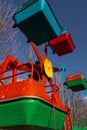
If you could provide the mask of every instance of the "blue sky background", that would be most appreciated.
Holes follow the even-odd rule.
[[[55,54],[53,55],[51,50],[50,49],[49,47],[48,51],[48,55],[49,59],[51,59],[53,63],[53,65],[58,67],[65,66],[67,67],[67,71],[81,71],[86,79],[87,79],[87,0],[82,1],[82,0],[49,0],[48,1],[52,9],[55,14],[55,15],[62,26],[62,27],[67,29],[67,30],[71,35],[74,43],[76,47],[75,51],[72,53],[66,55],[60,56],[59,56]],[[18,6],[22,4],[28,0],[13,0],[13,4],[16,6]],[[21,34],[21,38],[23,39],[24,44],[27,44],[25,40],[25,38],[23,34]],[[42,45],[38,48],[42,51],[43,46]],[[20,31],[19,32],[20,34]]]

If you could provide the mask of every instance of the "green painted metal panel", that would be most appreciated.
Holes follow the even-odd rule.
[[[39,127],[37,126],[44,128],[54,129],[55,125],[57,129],[57,130],[61,130],[64,124],[67,114],[67,113],[56,108],[52,108],[54,107],[52,106],[47,103],[40,101],[42,100],[34,99],[21,99],[21,100],[0,104],[0,117],[3,117],[1,118],[0,119],[0,127],[4,127],[19,126],[23,125],[26,126],[31,126],[35,127],[35,126]]]
[[[39,45],[52,39],[58,36],[62,33],[63,30],[55,16],[51,8],[46,0],[33,0],[33,3],[32,4],[28,4],[28,6],[27,5],[26,3],[26,7],[17,12],[13,15],[13,19],[16,23],[16,26],[24,33],[26,37],[30,39],[36,43],[36,45]]]
[[[71,130],[87,130],[87,128],[74,128]]]
[[[74,91],[78,91],[87,89],[87,83],[85,79],[83,78],[79,78],[81,79],[71,80],[73,81],[68,81],[65,83],[69,89],[72,89]]]

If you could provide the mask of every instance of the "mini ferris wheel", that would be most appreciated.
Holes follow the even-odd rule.
[[[36,55],[38,60],[34,64],[30,62],[24,64],[20,63],[19,63],[18,59],[15,58],[9,55],[6,58],[1,64],[0,75],[0,83],[1,81],[2,85],[0,88],[0,115],[4,118],[0,118],[0,127],[3,128],[15,128],[19,129],[42,130],[44,129],[49,130],[60,130],[64,129],[68,130],[72,130],[72,124],[69,105],[68,106],[64,104],[60,95],[60,86],[54,83],[52,79],[53,78],[53,74],[56,72],[62,71],[62,68],[54,67],[51,62],[47,56],[47,50],[49,46],[55,54],[56,53],[59,57],[60,56],[73,52],[75,48],[75,46],[71,37],[70,33],[64,30],[55,16],[47,0],[29,0],[29,1],[22,5],[18,10],[13,16],[14,23],[13,27],[18,27],[21,32],[25,35],[29,44],[31,44]],[[25,73],[27,73],[27,79],[23,79],[22,81],[17,80],[19,74],[20,75]],[[44,45],[44,53],[43,58],[41,55],[38,49],[39,44],[40,45]],[[11,83],[7,85],[3,84],[2,81],[7,78],[11,78]],[[66,81],[67,86],[71,87],[71,83],[69,82],[73,82],[68,77]],[[47,90],[45,89],[50,86],[52,91],[50,93],[50,97]],[[5,75],[3,74],[9,70],[11,75]],[[47,86],[46,81],[48,81],[49,85]]]

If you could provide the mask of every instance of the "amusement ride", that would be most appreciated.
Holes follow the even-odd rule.
[[[20,63],[18,59],[9,55],[8,54],[4,61],[0,64],[0,118],[0,128],[7,129],[16,129],[21,130],[19,129],[34,130],[70,130],[74,129],[72,127],[71,110],[69,106],[64,104],[61,97],[60,92],[60,87],[59,85],[54,83],[53,81],[53,77],[54,73],[61,72],[63,71],[62,67],[58,68],[53,66],[47,55],[47,49],[50,47],[54,53],[55,53],[59,56],[60,56],[73,52],[75,48],[72,38],[70,34],[70,33],[63,29],[54,14],[47,0],[29,0],[29,1],[22,5],[13,16],[14,23],[13,28],[18,27],[21,32],[26,36],[27,40],[32,47],[36,55],[38,60],[34,63],[29,62],[25,63]],[[79,91],[87,89],[87,83],[85,79],[82,74],[81,72],[80,74],[72,75],[67,75],[66,79],[64,84],[70,89],[73,91]],[[44,53],[43,57],[42,57],[38,48],[39,45],[42,45],[44,48]],[[20,80],[20,75],[26,75],[25,79]],[[7,80],[8,78],[9,83],[7,84],[3,81]]]

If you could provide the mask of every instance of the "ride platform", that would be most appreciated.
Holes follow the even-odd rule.
[[[62,129],[67,116],[69,111],[69,107],[64,105],[59,95],[55,92],[50,93],[50,95],[49,97],[49,93],[46,92],[46,86],[43,85],[40,78],[39,72],[37,66],[28,62],[29,63],[22,64],[18,64],[17,59],[8,56],[5,61],[2,64],[4,63],[5,66],[1,68],[0,73],[0,98],[0,117],[3,117],[1,118],[0,119],[0,128],[5,129],[22,129],[41,130],[45,129],[47,130],[56,128],[58,130]],[[4,82],[2,82],[9,78],[9,82],[8,84],[4,84]],[[24,80],[20,79],[23,77],[25,76],[28,77]],[[22,76],[21,78],[19,77]]]

